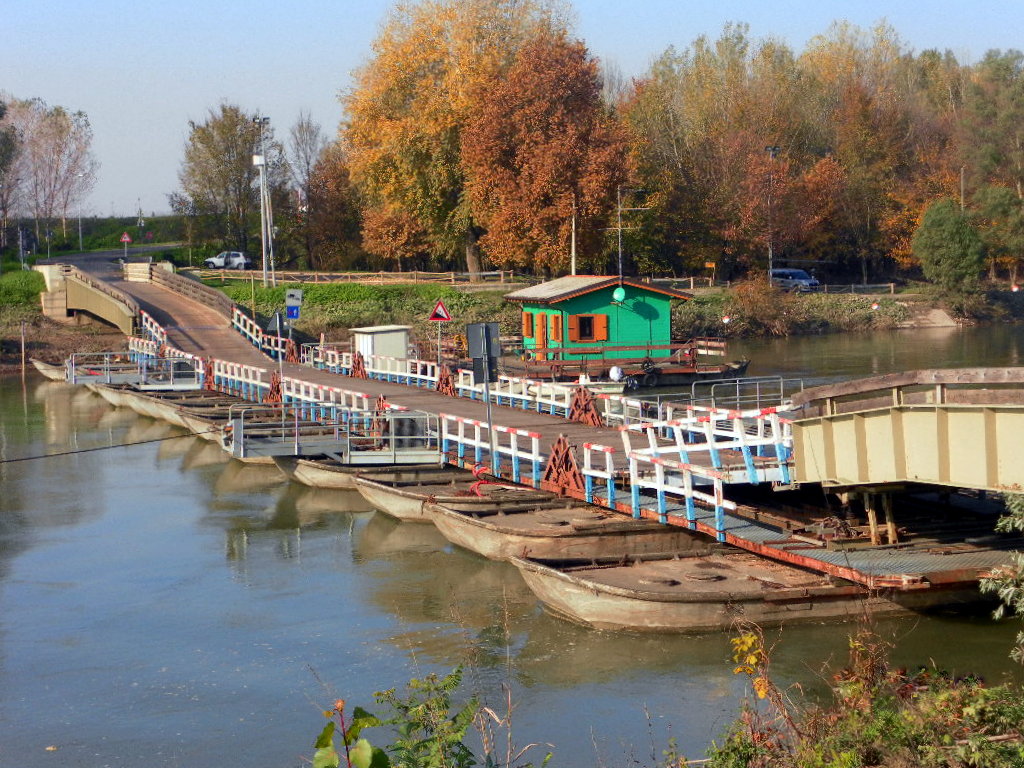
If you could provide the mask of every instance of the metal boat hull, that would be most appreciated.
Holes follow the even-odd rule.
[[[541,508],[514,513],[482,514],[455,510],[439,503],[430,503],[425,510],[446,539],[456,545],[493,560],[506,560],[512,557],[527,557],[549,559],[584,559],[616,558],[646,554],[705,550],[709,544],[707,538],[675,526],[667,526],[649,521],[638,521],[591,506]]]
[[[782,565],[773,563],[768,570],[753,555],[742,556],[742,565],[718,582],[704,580],[717,575],[715,565],[720,556],[682,558],[645,579],[641,565],[626,566],[620,579],[608,576],[616,569],[556,568],[534,560],[512,558],[527,584],[551,613],[596,629],[686,633],[728,629],[738,619],[769,626],[793,622],[855,620],[866,615],[897,615],[917,612],[931,607],[978,602],[977,586],[967,585],[944,590],[892,591],[870,591],[855,585],[833,585],[823,578],[803,573],[807,583],[779,583]]]

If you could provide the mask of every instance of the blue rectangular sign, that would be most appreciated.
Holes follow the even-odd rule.
[[[299,314],[300,306],[286,306],[286,315],[288,319],[299,319]]]

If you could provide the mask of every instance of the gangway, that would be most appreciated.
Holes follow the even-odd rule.
[[[351,465],[416,464],[441,463],[438,416],[420,411],[347,409],[332,402],[305,409],[315,415],[311,418],[303,418],[301,409],[284,404],[274,405],[241,404],[230,409],[223,446],[236,458],[244,460],[277,456],[323,456]]]
[[[201,389],[203,374],[201,363],[198,359],[178,358],[140,357],[133,360],[122,354],[108,352],[104,353],[73,353],[67,362],[67,381],[73,384],[97,383],[111,385],[128,385],[140,390],[169,390],[184,391]]]

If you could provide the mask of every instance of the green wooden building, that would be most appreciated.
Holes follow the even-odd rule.
[[[594,359],[595,353],[603,359],[670,356],[670,350],[644,349],[669,344],[672,340],[671,315],[671,299],[691,299],[688,294],[672,289],[612,276],[576,276],[563,277],[506,294],[506,300],[522,304],[522,332],[525,350],[560,350],[556,352],[534,353],[541,360],[556,356],[562,360]],[[633,350],[607,348],[632,346]]]

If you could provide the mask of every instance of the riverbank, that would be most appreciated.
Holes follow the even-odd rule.
[[[733,339],[747,339],[866,332],[897,329],[922,329],[973,324],[1019,322],[1024,316],[1024,294],[993,290],[979,300],[971,318],[956,318],[939,298],[923,294],[852,295],[787,293],[755,281],[735,286],[730,290],[698,291],[691,301],[680,302],[672,308],[675,336],[723,336]],[[350,327],[391,324],[412,326],[414,337],[433,341],[438,324],[427,319],[438,301],[442,301],[454,319],[440,328],[450,342],[463,334],[466,323],[498,321],[504,336],[517,336],[520,331],[520,308],[504,300],[504,291],[487,290],[469,293],[439,284],[375,285],[345,283],[341,284],[303,284],[304,298],[301,317],[294,325],[299,339],[337,341],[348,339]],[[94,352],[120,349],[122,336],[101,323],[69,327],[43,318],[39,308],[40,276],[30,272],[4,275],[0,280],[0,372],[19,370],[21,322],[25,323],[26,355],[59,364],[74,352]],[[249,281],[210,282],[242,307],[266,318],[283,309],[285,287],[264,288]]]
[[[41,311],[35,309],[3,307],[0,311],[0,373],[18,373],[22,364],[21,342],[22,328],[24,324],[26,366],[32,367],[29,358],[37,358],[53,364],[61,364],[73,353],[89,352],[120,351],[124,345],[124,336],[119,330],[100,323],[75,326],[63,325],[42,316]]]

